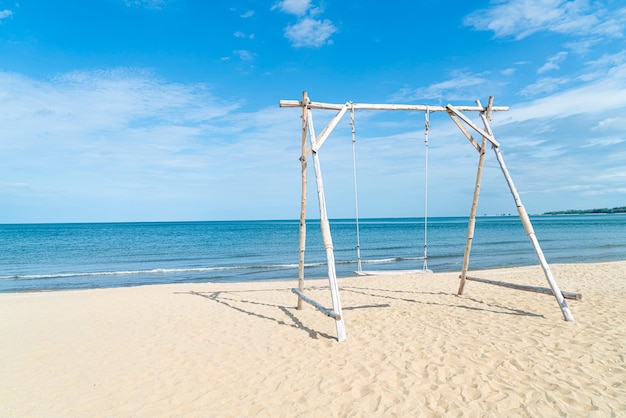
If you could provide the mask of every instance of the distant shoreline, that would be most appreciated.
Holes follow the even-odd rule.
[[[543,213],[543,215],[565,215],[588,214],[626,214],[626,205],[621,207],[608,208],[596,209],[574,210],[556,211],[552,211]]]

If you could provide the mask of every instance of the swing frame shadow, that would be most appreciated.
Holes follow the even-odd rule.
[[[192,290],[183,292],[173,292],[176,294],[189,295],[204,298],[231,309],[237,313],[257,318],[262,320],[274,322],[279,325],[299,329],[304,331],[312,338],[316,339],[321,336],[326,339],[333,339],[333,336],[314,330],[303,323],[293,312],[295,307],[277,303],[267,300],[244,297],[247,295],[256,295],[268,292],[284,291],[287,289],[279,288],[274,288],[263,290],[244,290],[196,291]],[[348,311],[366,309],[381,309],[390,307],[389,303],[378,303],[380,304],[357,305],[344,308]],[[259,308],[271,308],[273,312],[264,312]],[[282,315],[288,318],[289,321],[285,320]]]
[[[475,106],[454,106],[450,104],[442,106],[395,104],[357,104],[349,101],[344,104],[334,104],[310,101],[307,91],[303,91],[301,100],[280,100],[280,107],[291,108],[298,107],[302,109],[301,148],[301,182],[302,188],[300,222],[298,276],[298,288],[293,290],[298,296],[297,309],[302,309],[304,290],[304,258],[306,238],[307,166],[309,154],[313,160],[320,214],[320,227],[327,260],[329,284],[333,309],[324,307],[310,298],[304,300],[323,312],[330,311],[334,313],[338,342],[346,340],[346,331],[338,289],[332,238],[326,206],[322,175],[318,152],[347,111],[351,111],[351,122],[354,142],[354,111],[359,109],[370,110],[418,111],[425,112],[426,136],[428,132],[429,112],[446,112],[479,154],[477,175],[468,226],[468,230],[458,293],[462,296],[466,282],[471,249],[474,233],[478,200],[487,145],[491,145],[516,205],[518,214],[536,254],[550,288],[566,321],[573,321],[573,317],[552,273],[537,239],[530,219],[506,166],[500,150],[500,145],[493,135],[490,123],[492,113],[498,111],[508,111],[509,107],[493,106],[493,96],[489,97],[488,105],[484,107],[478,99]],[[338,111],[318,136],[315,134],[312,111],[314,109]],[[478,112],[483,125],[482,129],[462,112]],[[475,132],[481,136],[480,144],[469,131]],[[308,137],[311,146],[306,146]]]

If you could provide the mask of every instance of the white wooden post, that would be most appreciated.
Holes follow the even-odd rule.
[[[304,268],[305,258],[306,236],[306,217],[307,183],[307,159],[306,155],[307,147],[307,142],[308,110],[306,106],[308,102],[308,94],[304,90],[302,100],[302,129],[301,133],[302,153],[300,158],[301,164],[301,208],[299,228],[299,249],[298,272],[298,288],[301,293],[304,289]],[[298,294],[297,309],[302,310],[302,299]]]
[[[342,311],[337,280],[333,244],[327,212],[321,170],[318,153],[318,146],[312,121],[312,117],[309,108],[308,120],[313,162],[315,171],[320,214],[320,225],[323,243],[326,253],[328,271],[329,285],[331,294],[333,310],[340,318],[335,320],[337,336],[338,341],[341,342],[346,339],[346,334],[345,323]],[[345,113],[345,106],[342,111]]]
[[[468,229],[465,249],[459,288],[457,293],[462,296],[466,280],[466,275],[468,270],[470,254],[474,235],[476,218],[476,214],[482,176],[482,171],[485,158],[485,148],[487,140],[483,137],[478,166],[474,193],[468,225]]]
[[[460,277],[460,283],[458,291],[458,295],[462,295],[466,281],[466,277],[469,265],[469,259],[474,235],[476,219],[476,214],[482,177],[482,171],[485,159],[487,138],[483,136],[481,146],[477,149],[479,152],[479,160],[476,178],[474,194],[468,224],[468,229],[462,269]],[[490,97],[487,109],[487,117],[489,120],[493,101],[493,96]],[[462,130],[473,145],[477,144],[464,128]],[[453,119],[457,125],[460,125],[454,117]],[[476,103],[480,106],[480,101]]]
[[[500,166],[514,199],[519,216],[525,229],[526,233],[530,240],[549,284],[566,321],[573,321],[574,319],[564,298],[552,274],[535,234],[532,224],[511,177],[505,164],[501,153],[498,146],[492,145]],[[481,115],[486,128],[491,134],[491,128],[489,123],[485,116]]]

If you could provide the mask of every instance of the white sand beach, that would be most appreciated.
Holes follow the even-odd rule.
[[[334,321],[308,305],[296,311],[295,281],[158,285],[142,287],[0,295],[0,417],[163,417],[167,416],[274,417],[418,416],[423,417],[465,416],[476,417],[613,417],[626,416],[626,261],[588,264],[551,265],[561,290],[583,293],[582,301],[567,300],[576,321],[565,322],[554,297],[468,281],[464,296],[457,296],[458,273],[445,273],[339,278],[348,340],[336,342]],[[547,286],[539,266],[470,272],[474,276],[534,285]],[[330,306],[327,280],[308,280],[307,293]]]

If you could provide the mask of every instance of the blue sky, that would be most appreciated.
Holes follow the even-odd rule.
[[[300,110],[279,108],[279,99],[299,99],[304,89],[315,102],[393,103],[470,105],[494,95],[495,105],[511,107],[509,111],[495,114],[491,126],[528,213],[626,205],[626,7],[622,1],[499,0],[495,1],[400,1],[394,2],[315,0],[241,1],[160,0],[0,1],[0,222],[165,221],[169,220],[298,219],[300,199]],[[424,113],[359,111],[356,115],[359,212],[362,217],[422,216],[424,209]],[[470,209],[478,155],[445,113],[432,114],[429,136],[429,215],[434,216],[468,215]],[[329,216],[353,218],[355,205],[349,118],[345,117],[320,151]],[[478,212],[482,214],[515,213],[515,206],[492,152],[488,152]],[[318,134],[335,112],[313,111]],[[310,171],[310,217],[317,217],[313,176]]]

